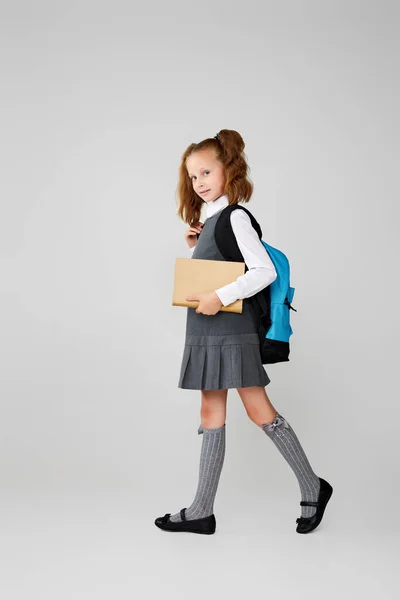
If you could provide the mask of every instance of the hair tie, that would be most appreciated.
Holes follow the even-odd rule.
[[[220,141],[220,137],[218,132],[214,137],[216,139],[219,141]]]

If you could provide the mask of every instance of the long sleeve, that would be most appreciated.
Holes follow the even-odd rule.
[[[235,210],[230,214],[231,224],[236,240],[245,262],[249,270],[239,277],[235,281],[215,290],[223,305],[226,306],[239,299],[249,298],[269,285],[277,278],[277,274],[274,265],[251,223],[250,219],[246,212],[241,210]]]

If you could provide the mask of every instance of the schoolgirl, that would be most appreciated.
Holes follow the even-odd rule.
[[[192,503],[174,514],[168,513],[155,519],[155,525],[163,530],[213,534],[217,528],[213,507],[225,455],[227,389],[236,388],[248,415],[272,441],[292,469],[298,481],[301,495],[301,517],[296,519],[298,533],[308,533],[315,529],[321,521],[333,489],[327,481],[315,474],[295,432],[289,423],[272,405],[265,389],[270,381],[261,361],[256,315],[249,298],[273,282],[278,277],[274,266],[247,214],[244,210],[233,210],[230,215],[231,225],[248,271],[233,282],[214,291],[186,297],[199,302],[198,308],[187,308],[186,335],[178,388],[201,390],[201,424],[197,433],[203,434],[200,461],[198,487]],[[239,201],[249,202],[254,187],[248,177],[248,166],[245,159],[243,139],[237,131],[224,129],[214,137],[189,145],[182,158],[178,191],[180,203],[178,214],[189,226],[185,234],[192,259],[224,260],[214,240],[215,226],[224,208]],[[239,314],[219,310],[238,299],[243,299],[243,312]],[[204,224],[199,221],[202,205],[206,202],[206,218]]]

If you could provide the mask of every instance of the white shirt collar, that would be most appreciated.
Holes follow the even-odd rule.
[[[208,218],[214,215],[215,213],[229,205],[229,201],[228,196],[225,194],[215,200],[215,201],[207,203],[206,210],[206,218]]]

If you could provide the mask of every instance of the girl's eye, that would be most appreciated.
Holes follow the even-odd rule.
[[[204,173],[208,173],[211,171],[204,171]],[[196,176],[192,176],[191,179],[192,180],[194,179],[192,178]]]

